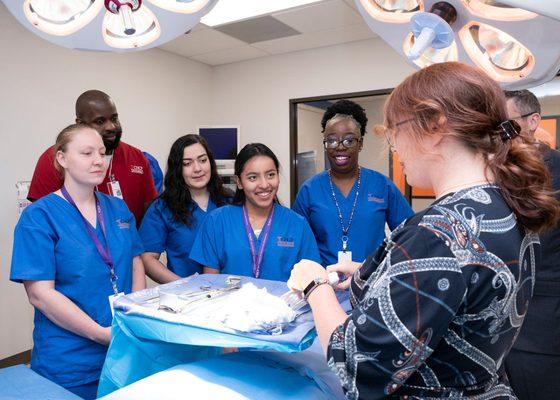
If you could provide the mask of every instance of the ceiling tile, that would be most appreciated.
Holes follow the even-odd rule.
[[[280,38],[297,35],[301,33],[296,30],[271,16],[265,16],[239,22],[219,26],[214,29],[250,44],[252,43]]]
[[[281,21],[295,29],[303,33],[335,29],[347,26],[360,24],[364,21],[361,16],[350,6],[342,0],[332,0],[311,5],[293,10],[271,14],[273,17]]]
[[[241,41],[213,29],[200,29],[191,31],[189,34],[183,35],[159,47],[160,48],[186,57],[211,52],[238,47],[245,44]]]
[[[263,50],[271,54],[278,54],[307,49],[334,45],[348,42],[369,39],[377,36],[364,24],[360,24],[336,29],[318,32],[307,33],[294,37],[290,37],[252,44],[253,46]]]
[[[264,51],[248,45],[237,47],[223,50],[206,53],[190,57],[192,59],[206,64],[213,65],[213,66],[242,61],[269,55]]]
[[[203,30],[211,29],[211,28],[204,24],[200,22],[198,24],[194,26],[191,30],[191,32],[195,32]]]

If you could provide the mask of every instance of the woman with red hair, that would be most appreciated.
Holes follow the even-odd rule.
[[[505,99],[501,88],[480,70],[460,63],[441,63],[426,68],[411,75],[392,92],[385,107],[385,133],[392,150],[398,153],[410,186],[434,189],[437,199],[433,204],[394,230],[377,251],[362,264],[342,263],[329,267],[351,277],[338,286],[349,287],[354,310],[347,316],[339,305],[332,288],[325,284],[327,272],[319,265],[309,261],[300,262],[294,267],[288,286],[303,292],[312,309],[319,338],[327,354],[328,364],[338,374],[348,399],[406,398],[515,399],[503,370],[503,362],[519,331],[531,296],[535,270],[539,264],[538,233],[555,224],[560,208],[550,191],[548,173],[534,145],[520,133],[517,123],[507,120]]]

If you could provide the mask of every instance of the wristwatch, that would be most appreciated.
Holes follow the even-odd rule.
[[[311,293],[319,286],[324,284],[328,284],[329,282],[327,279],[323,278],[317,277],[307,285],[307,286],[303,291],[304,299],[307,300]]]

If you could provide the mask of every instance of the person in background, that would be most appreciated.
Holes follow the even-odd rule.
[[[140,150],[121,141],[122,130],[114,101],[104,92],[97,90],[88,90],[80,95],[76,101],[76,123],[86,124],[100,133],[106,148],[106,161],[108,165],[108,172],[103,181],[97,185],[96,190],[123,199],[135,217],[138,226],[149,202],[157,196],[150,167],[148,162]],[[40,157],[37,163],[30,186],[28,197],[29,201],[34,201],[61,188],[63,181],[63,176],[54,167],[55,152],[53,147],[49,147]]]
[[[505,97],[498,84],[479,69],[455,61],[431,65],[407,77],[390,95],[385,108],[385,133],[390,146],[398,153],[409,185],[435,190],[437,200],[393,231],[380,248],[363,263],[341,263],[327,268],[352,277],[340,284],[341,289],[349,286],[353,309],[349,317],[338,304],[333,288],[326,283],[327,272],[320,265],[305,260],[294,266],[288,286],[302,291],[312,309],[318,336],[327,354],[328,363],[340,378],[348,399],[408,398],[412,399],[443,398],[470,399],[516,399],[505,374],[503,363],[520,329],[531,297],[535,271],[540,268],[538,233],[550,228],[559,219],[560,207],[550,189],[548,172],[532,142],[519,132],[519,126],[507,117]]]
[[[144,217],[139,231],[145,250],[142,256],[147,275],[157,283],[166,283],[202,271],[202,266],[189,258],[192,245],[199,229],[209,212],[232,201],[231,195],[226,191],[218,174],[215,160],[204,138],[198,135],[190,134],[178,138],[172,146],[168,159],[164,191],[149,207]],[[158,260],[165,250],[167,257],[167,266]]]
[[[140,254],[144,251],[131,213],[123,200],[94,191],[106,175],[105,148],[100,133],[82,123],[66,127],[58,136],[54,148],[56,166],[64,178],[62,188],[38,200],[25,209],[15,229],[10,280],[24,284],[30,302],[35,308],[31,369],[87,400],[95,398],[98,382],[110,339],[112,315],[112,301],[121,294],[145,288],[145,276]]]
[[[149,163],[152,174],[153,179],[155,188],[158,195],[162,193],[163,189],[163,173],[156,158],[147,152],[143,151],[142,153],[145,157]]]
[[[560,392],[560,315],[560,224],[540,235],[541,249],[541,264],[537,269],[532,299],[521,330],[505,362],[507,374],[512,387],[520,400],[552,399],[559,396]],[[527,90],[506,92],[508,116],[519,124],[524,134],[533,141],[541,119],[541,108],[538,100],[534,94]],[[543,144],[536,144],[551,175],[551,185],[556,194],[558,200],[560,200],[560,153]]]
[[[320,173],[306,181],[299,190],[292,209],[307,219],[314,233],[321,255],[323,265],[329,265],[346,260],[362,261],[372,252],[376,250],[385,237],[385,223],[392,230],[414,213],[396,186],[385,176],[373,170],[359,166],[359,154],[363,146],[363,138],[366,131],[367,119],[364,109],[360,105],[348,100],[340,100],[329,107],[323,115],[322,124],[324,137],[323,141],[330,165],[330,169]]]
[[[237,183],[237,188],[232,205],[219,208],[208,215],[196,238],[191,251],[191,259],[203,265],[205,273],[217,273],[241,275],[272,280],[286,281],[294,264],[302,259],[320,260],[318,249],[310,228],[304,218],[279,204],[276,197],[279,185],[279,162],[274,153],[264,144],[254,143],[245,146],[236,157],[234,169]]]

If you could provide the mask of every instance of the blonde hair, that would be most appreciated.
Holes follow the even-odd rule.
[[[68,126],[61,130],[56,139],[53,151],[55,156],[54,159],[54,166],[56,170],[62,174],[64,174],[64,169],[59,163],[56,156],[59,151],[65,153],[67,149],[68,145],[72,140],[74,134],[83,129],[91,129],[95,131],[94,129],[83,123],[76,123]]]

